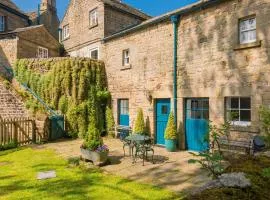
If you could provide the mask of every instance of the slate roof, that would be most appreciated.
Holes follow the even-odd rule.
[[[129,13],[138,17],[144,20],[151,18],[151,16],[129,5],[124,3],[120,0],[97,0],[104,3],[105,5],[110,6],[119,10],[123,12]],[[69,4],[65,12],[64,16],[62,20],[64,19],[70,7],[72,0],[69,0]]]
[[[118,0],[102,0],[102,3],[103,1],[105,5],[108,5],[121,10],[132,14],[137,16],[143,19],[147,19],[151,18],[151,16],[133,7]]]
[[[25,19],[29,19],[29,18],[24,12],[20,10],[12,0],[0,0],[0,8],[7,10],[7,11],[12,13]]]
[[[12,0],[1,0],[0,3],[5,5],[13,9],[18,11],[19,12],[23,13],[16,5]]]
[[[135,25],[122,30],[114,34],[104,38],[105,39],[102,40],[107,41],[111,39],[116,38],[135,31],[143,29],[151,25],[159,23],[163,21],[170,20],[170,17],[174,15],[184,15],[189,14],[197,10],[204,9],[212,5],[222,3],[220,2],[230,1],[228,0],[201,0],[197,2],[196,3],[190,4],[186,6],[164,14],[156,17],[151,18],[145,21],[144,21],[138,25]]]

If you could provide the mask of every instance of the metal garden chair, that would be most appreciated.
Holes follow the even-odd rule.
[[[154,165],[154,140],[151,138],[147,140],[145,140],[141,143],[136,143],[135,146],[135,151],[134,160],[133,162],[135,163],[137,159],[137,158],[141,158],[143,161],[143,165],[144,167],[144,163],[148,158],[148,153],[151,152],[152,154],[152,162]]]

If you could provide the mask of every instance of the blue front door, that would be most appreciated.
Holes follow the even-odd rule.
[[[157,100],[156,101],[156,143],[160,145],[165,145],[165,141],[164,136],[165,131],[169,117],[170,111],[170,99],[159,99]]]
[[[186,138],[187,149],[191,151],[197,151],[199,152],[208,150],[208,145],[209,147],[208,141],[209,119],[209,100],[207,99],[187,99],[186,102],[186,118],[185,122],[186,122],[185,126]]]
[[[125,126],[129,126],[129,100],[127,99],[120,99],[118,103],[119,117],[119,125]]]

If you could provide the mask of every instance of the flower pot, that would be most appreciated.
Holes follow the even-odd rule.
[[[108,158],[108,153],[109,153],[108,151],[100,152],[92,151],[88,149],[85,149],[81,147],[80,150],[81,148],[81,155],[83,159],[87,160],[92,161],[94,165],[101,165],[105,163],[106,163],[106,162]]]
[[[165,139],[165,144],[167,151],[171,152],[175,152],[176,150],[176,140],[169,140]]]

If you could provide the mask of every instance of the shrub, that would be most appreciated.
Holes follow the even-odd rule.
[[[97,110],[95,119],[97,124],[96,128],[100,132],[105,129],[104,120],[105,122],[105,110],[107,102],[109,102],[104,100],[109,98],[110,94],[107,89],[104,63],[85,58],[63,58],[65,59],[57,60],[52,59],[40,60],[22,59],[17,61],[15,65],[16,79],[21,83],[26,83],[28,87],[36,93],[48,105],[53,109],[59,109],[62,113],[66,115],[67,124],[69,135],[76,138],[79,134],[83,135],[87,132],[89,123],[89,111],[88,104],[93,95],[95,96],[94,106]],[[27,107],[35,112],[44,109],[28,94],[28,100]],[[92,93],[91,88],[95,88]]]
[[[267,146],[270,147],[270,109],[264,106],[261,106],[259,112],[260,116],[260,120],[262,128],[262,131],[264,135],[265,141],[267,142]]]
[[[171,112],[169,116],[169,118],[165,132],[165,136],[164,136],[166,140],[173,140],[177,139],[177,129],[174,119],[174,114]]]
[[[134,131],[137,134],[143,134],[141,135],[145,134],[145,125],[144,121],[143,110],[140,108],[139,107],[137,117],[135,122]]]
[[[68,99],[64,94],[59,100],[58,109],[64,114],[66,114],[68,110]]]
[[[208,170],[209,174],[214,178],[216,178],[223,173],[225,168],[223,165],[224,158],[221,151],[221,146],[219,142],[220,137],[225,136],[226,136],[227,140],[229,140],[230,136],[230,123],[226,122],[220,126],[222,127],[220,128],[219,129],[216,125],[212,125],[210,121],[209,124],[209,132],[206,136],[205,141],[208,142],[210,137],[212,141],[212,151],[206,150],[208,151],[202,152],[197,153],[199,154],[191,153],[191,154],[199,159],[190,159],[188,162],[191,164],[195,163],[199,163],[204,169]],[[217,146],[217,150],[213,149]]]
[[[16,148],[18,147],[18,143],[14,141],[13,141],[9,142],[9,143],[4,145],[0,145],[0,151],[3,151],[11,149]]]
[[[115,135],[114,129],[115,125],[115,123],[112,110],[108,105],[106,108],[106,126],[107,132],[109,136],[114,137]]]

